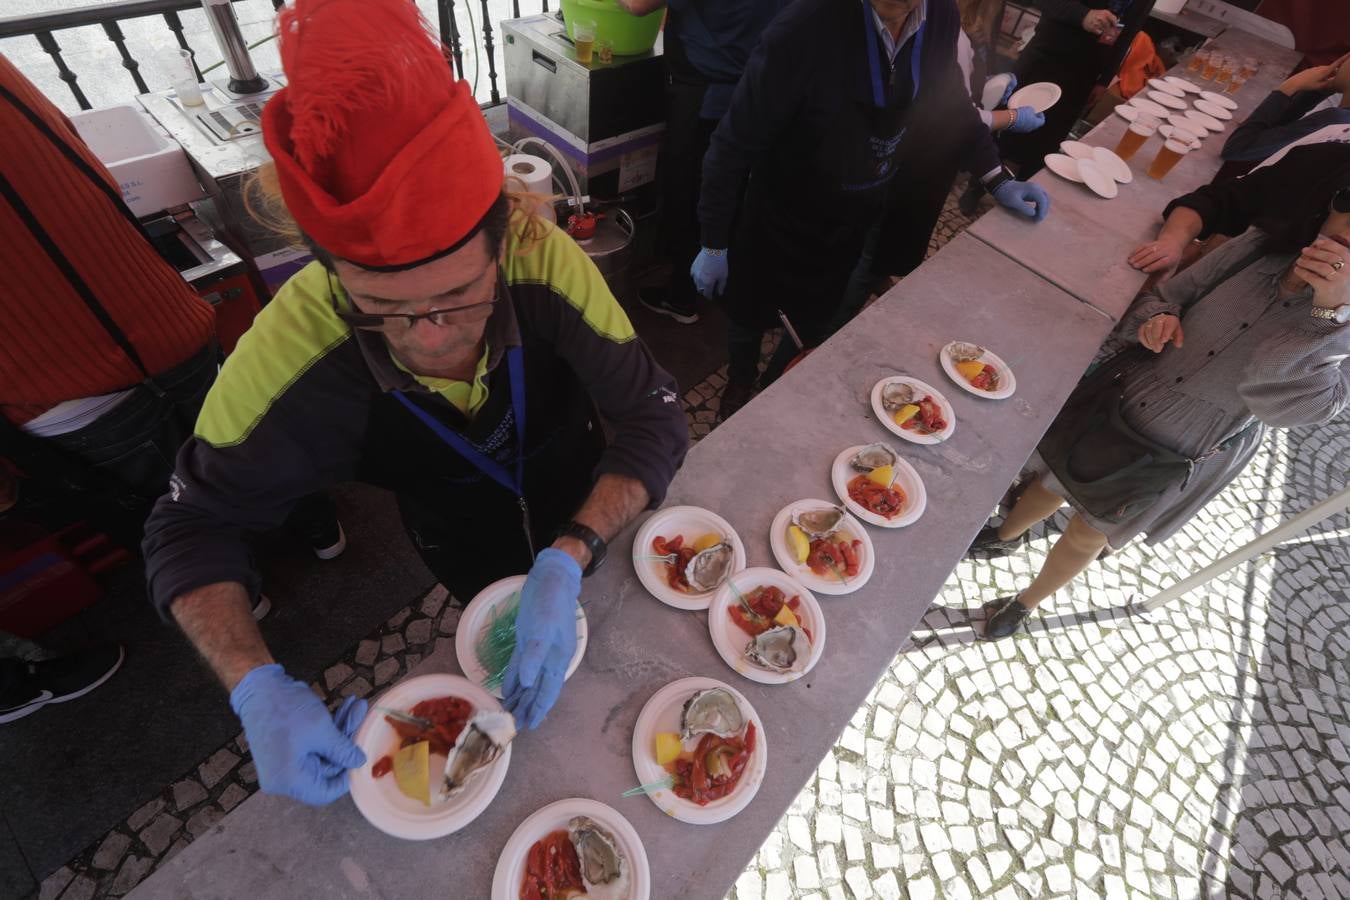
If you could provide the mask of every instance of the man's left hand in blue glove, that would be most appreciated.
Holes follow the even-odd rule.
[[[1028,218],[1038,223],[1046,218],[1050,210],[1050,199],[1043,189],[1036,184],[1014,180],[1008,180],[993,190],[993,196],[1000,205]]]
[[[522,589],[516,623],[516,648],[503,676],[502,688],[505,707],[514,713],[519,728],[537,728],[557,700],[576,646],[576,614],[583,570],[578,562],[562,550],[549,548],[539,553]]]
[[[1045,115],[1029,106],[1021,106],[1008,110],[1012,115],[1012,121],[1005,130],[1010,133],[1024,133],[1036,130],[1045,123]]]

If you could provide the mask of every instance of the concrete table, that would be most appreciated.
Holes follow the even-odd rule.
[[[747,546],[749,565],[773,566],[767,531],[780,507],[804,497],[832,498],[828,472],[832,459],[846,446],[888,439],[913,463],[926,483],[929,507],[917,524],[897,530],[869,529],[879,557],[871,582],[852,595],[820,598],[829,626],[824,656],[808,677],[787,686],[762,686],[738,676],[717,656],[709,639],[706,614],[668,609],[641,589],[630,561],[633,527],[613,542],[610,562],[583,586],[591,630],[587,654],[543,728],[517,738],[507,780],[492,806],[468,828],[443,840],[415,844],[387,837],[366,823],[348,798],[320,810],[257,793],[157,872],[132,895],[140,900],[199,898],[385,897],[487,899],[498,854],[517,825],[538,807],[576,795],[601,800],[624,814],[643,837],[652,869],[654,900],[724,897],[902,645],[1092,358],[1111,325],[1107,317],[1062,292],[973,238],[961,235],[773,387],[692,450],[666,501],[710,507],[730,520]],[[668,818],[645,797],[618,799],[636,781],[629,747],[639,710],[660,687],[690,674],[729,681],[749,699],[764,721],[770,769],[753,803],[729,822],[695,827]],[[906,444],[891,436],[871,415],[868,394],[879,378],[903,370],[940,388],[953,404],[958,424],[951,440],[934,448]],[[973,398],[948,381],[937,363],[938,349],[953,338],[984,342],[1008,361],[1018,377],[1018,394],[1001,403]],[[457,671],[451,645],[426,660],[418,671]]]
[[[1229,30],[1211,45],[1240,56],[1258,56],[1262,61],[1261,70],[1231,97],[1240,105],[1222,132],[1210,135],[1160,182],[1144,175],[1162,143],[1160,135],[1149,139],[1129,163],[1135,180],[1119,186],[1119,195],[1109,201],[1044,169],[1032,179],[1049,193],[1053,209],[1046,221],[1036,224],[1003,209],[995,209],[975,223],[968,232],[1031,269],[1056,286],[1118,320],[1124,314],[1147,278],[1126,263],[1133,248],[1156,237],[1166,203],[1211,181],[1221,165],[1221,147],[1237,125],[1274,89],[1297,61],[1298,54],[1243,32]],[[1081,139],[1090,145],[1114,148],[1128,125],[1119,115],[1111,114]],[[1215,86],[1178,67],[1171,72],[1210,90]]]

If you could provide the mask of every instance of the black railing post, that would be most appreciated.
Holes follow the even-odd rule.
[[[519,0],[513,0],[512,9],[513,7],[513,18],[520,18],[521,16]]]
[[[496,104],[500,102],[500,96],[497,83],[497,74],[495,68],[495,59],[491,21],[491,15],[488,5],[488,0],[481,0],[481,6],[483,19],[482,28],[484,39],[484,47],[488,64],[491,103]]]
[[[165,11],[162,16],[175,37],[180,48],[187,51],[191,54],[191,60],[196,79],[199,83],[203,81],[203,75],[195,60],[195,53],[185,38],[184,27],[179,16],[176,11]]]
[[[60,79],[65,82],[82,110],[89,110],[92,106],[77,83],[78,76],[67,66],[62,56],[61,49],[54,36],[50,31],[43,30],[34,33],[42,49],[52,57],[58,71]]]
[[[454,0],[438,0],[438,13],[441,42],[450,48],[454,64],[453,68],[458,78],[464,79],[464,72],[462,51],[460,37],[454,15]]]
[[[110,20],[102,23],[103,29],[109,38],[116,46],[122,61],[122,65],[130,74],[140,94],[148,93],[149,89],[139,72],[139,64],[127,49],[124,35],[117,20]]]

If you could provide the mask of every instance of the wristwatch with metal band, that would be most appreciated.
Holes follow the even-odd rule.
[[[572,520],[563,524],[558,531],[556,537],[571,537],[585,544],[591,552],[591,560],[582,572],[584,578],[596,571],[606,558],[607,548],[607,542],[596,532],[584,524]]]
[[[1310,315],[1315,318],[1331,321],[1337,324],[1345,324],[1350,321],[1350,304],[1345,304],[1332,308],[1319,307],[1315,306],[1310,310]]]

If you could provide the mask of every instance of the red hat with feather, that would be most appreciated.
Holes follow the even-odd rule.
[[[284,201],[300,228],[325,251],[367,268],[406,268],[451,252],[473,236],[503,187],[502,161],[481,111],[466,83],[455,78],[440,45],[412,0],[298,0],[278,15],[281,60],[289,83],[267,103],[262,116],[264,141],[275,162]]]

